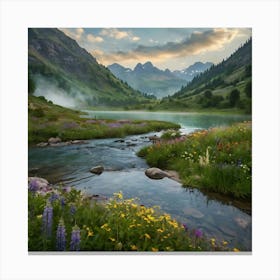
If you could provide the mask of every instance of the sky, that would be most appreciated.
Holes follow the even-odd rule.
[[[158,69],[180,70],[184,69],[198,61],[205,62],[210,62],[217,64],[228,57],[242,44],[253,35],[251,28],[59,28],[68,36],[76,40],[79,45],[84,48],[96,58],[98,62],[106,66],[114,63],[118,63],[126,67],[133,69],[139,61],[142,64],[148,61],[152,62]]]

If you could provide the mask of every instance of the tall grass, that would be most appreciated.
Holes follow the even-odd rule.
[[[192,186],[232,196],[238,198],[242,198],[251,199],[251,171],[252,167],[251,150],[251,123],[245,122],[223,128],[214,128],[207,130],[198,131],[185,137],[181,137],[176,140],[162,141],[150,147],[146,147],[139,151],[138,155],[146,158],[147,161],[150,166],[155,166],[166,169],[173,169],[178,171],[183,182],[187,186]]]

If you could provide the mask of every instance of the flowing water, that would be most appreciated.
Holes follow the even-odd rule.
[[[145,176],[144,171],[148,166],[144,159],[137,157],[136,153],[142,147],[150,144],[148,137],[157,133],[150,133],[145,135],[129,136],[120,141],[116,139],[106,139],[90,140],[85,144],[74,145],[59,147],[29,148],[29,175],[44,177],[53,183],[62,181],[88,193],[101,196],[110,197],[116,192],[122,191],[125,198],[137,197],[140,204],[147,206],[160,206],[161,210],[168,213],[179,221],[187,224],[189,228],[199,228],[209,237],[228,241],[231,247],[235,247],[251,252],[251,243],[252,227],[250,215],[236,207],[232,201],[214,198],[195,189],[183,188],[181,184],[173,180],[166,178],[159,180],[151,180]],[[188,133],[197,129],[228,125],[234,122],[251,119],[247,116],[213,115],[200,114],[132,112],[97,112],[87,111],[89,118],[130,119],[148,119],[172,121],[181,124],[183,133]],[[89,172],[90,168],[97,165],[103,165],[106,170],[100,175],[95,175]]]

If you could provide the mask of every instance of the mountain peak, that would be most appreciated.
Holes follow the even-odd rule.
[[[143,63],[143,68],[147,69],[148,68],[154,68],[153,64],[149,61],[147,62],[144,64]]]

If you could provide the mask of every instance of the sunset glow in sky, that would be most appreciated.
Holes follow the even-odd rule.
[[[180,70],[185,68],[197,61],[218,63],[230,56],[239,46],[252,36],[252,30],[249,28],[60,28],[65,34],[77,41],[80,46],[84,48],[94,56],[98,62],[106,66],[113,63],[118,63],[126,67],[134,68],[138,62],[143,63],[150,61],[157,67],[161,69]]]

